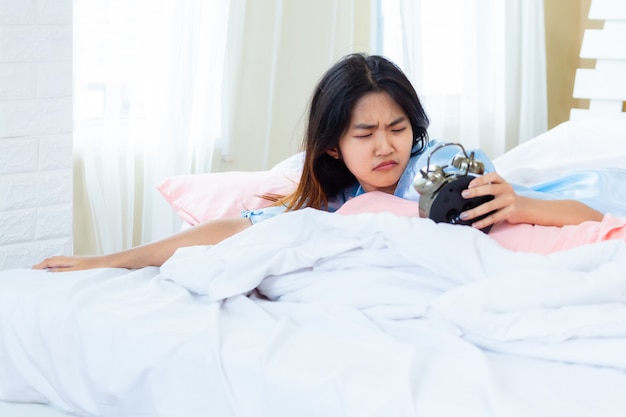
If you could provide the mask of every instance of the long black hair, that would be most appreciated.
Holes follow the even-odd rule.
[[[289,211],[307,207],[326,209],[329,199],[356,182],[356,178],[348,169],[342,159],[336,159],[327,154],[328,150],[339,148],[339,141],[349,127],[353,109],[357,101],[365,95],[374,92],[386,92],[403,110],[409,118],[413,133],[413,154],[421,152],[429,141],[427,131],[429,120],[414,88],[402,70],[395,64],[383,56],[356,53],[345,56],[328,70],[323,76],[315,89],[311,100],[308,120],[303,143],[305,154],[302,176],[295,192],[283,200],[287,205]]]

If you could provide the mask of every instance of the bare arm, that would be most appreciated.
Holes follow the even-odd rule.
[[[88,257],[66,256],[57,256],[46,259],[33,267],[35,269],[47,269],[55,272],[88,269],[105,267],[138,268],[149,266],[160,266],[180,247],[215,244],[242,231],[252,224],[248,218],[230,218],[210,221],[193,227],[161,240],[108,255]]]
[[[541,200],[520,196],[515,193],[512,186],[496,173],[492,172],[475,179],[469,184],[469,188],[462,193],[465,198],[488,195],[494,195],[494,199],[464,213],[468,220],[496,210],[493,214],[472,224],[473,227],[481,228],[505,220],[510,223],[524,223],[548,226],[555,226],[576,225],[586,221],[602,221],[603,214],[580,202],[573,200]]]

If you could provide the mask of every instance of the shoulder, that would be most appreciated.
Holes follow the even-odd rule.
[[[360,185],[356,181],[355,183],[347,187],[339,193],[333,197],[329,199],[328,204],[328,212],[334,212],[340,208],[344,204],[349,200],[353,198],[359,194],[361,189]]]

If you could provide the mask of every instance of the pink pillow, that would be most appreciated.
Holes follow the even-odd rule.
[[[389,212],[399,216],[419,217],[419,206],[417,202],[408,200],[386,193],[378,191],[372,191],[358,196],[349,200],[335,212],[342,214],[374,213],[383,212]]]
[[[259,197],[265,194],[273,194],[286,195],[295,190],[300,174],[297,170],[278,170],[249,172],[241,171],[173,176],[164,180],[156,187],[184,222],[193,225],[212,219],[228,217],[239,217],[242,210],[251,210],[266,207],[273,202]]]
[[[606,213],[601,221],[587,221],[577,225],[569,225],[561,227],[532,225],[528,224],[512,224],[504,222],[494,226],[489,235],[504,247],[515,251],[547,254],[605,240],[626,240],[626,218],[619,218]]]
[[[511,224],[504,222],[495,225],[488,235],[505,248],[515,251],[547,254],[599,241],[615,239],[626,240],[626,218],[619,218],[606,214],[601,222],[588,221],[581,224],[561,227],[541,226],[526,224]],[[419,217],[418,203],[381,192],[369,192],[349,200],[336,213],[345,214],[388,212],[401,216]]]

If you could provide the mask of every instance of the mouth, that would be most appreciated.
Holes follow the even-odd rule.
[[[392,161],[385,161],[375,166],[374,170],[377,171],[382,171],[391,169],[399,164],[396,163],[398,162]]]

